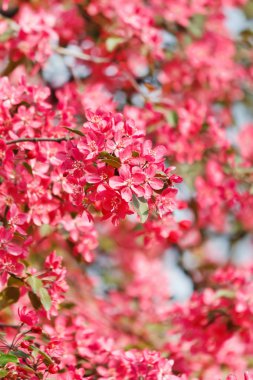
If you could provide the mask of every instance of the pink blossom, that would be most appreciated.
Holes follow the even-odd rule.
[[[38,322],[38,317],[35,311],[31,310],[30,310],[25,306],[19,309],[18,308],[18,312],[19,318],[21,322],[26,324],[31,327],[36,325]]]
[[[119,169],[119,176],[114,176],[109,179],[109,184],[112,189],[120,190],[121,192],[122,198],[127,202],[131,201],[133,193],[137,195],[137,196],[141,196],[144,194],[144,190],[142,186],[141,186],[144,182],[145,178],[144,174],[138,172],[133,170],[131,171],[129,166],[125,165]]]

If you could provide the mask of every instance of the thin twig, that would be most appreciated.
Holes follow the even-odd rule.
[[[14,140],[6,141],[6,145],[9,145],[24,142],[35,142],[33,143],[46,141],[49,142],[56,142],[61,143],[59,142],[72,140],[75,138],[71,137],[63,137],[61,138],[22,138]]]
[[[150,100],[148,94],[146,94],[138,83],[135,79],[135,78],[128,74],[125,74],[126,77],[129,81],[133,87],[137,92],[138,93],[147,101],[149,101]]]
[[[71,56],[78,59],[82,60],[89,61],[96,63],[108,63],[109,61],[109,59],[104,57],[99,57],[91,56],[87,54],[69,49],[61,47],[57,47],[53,50],[55,50],[55,52],[61,55],[64,55]]]
[[[0,323],[0,329],[3,328],[9,328],[18,329],[19,327],[19,325],[9,324]]]
[[[15,346],[15,341],[17,336],[18,338],[18,335],[24,324],[23,322],[22,324],[18,326],[16,335],[14,337],[10,346],[9,345],[9,350],[8,352],[14,348]]]

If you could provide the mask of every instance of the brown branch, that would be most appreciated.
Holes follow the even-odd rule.
[[[143,97],[145,101],[150,101],[150,99],[148,95],[149,94],[146,94],[138,83],[135,79],[135,78],[130,75],[126,73],[125,74],[126,79],[130,82],[132,86],[136,91],[139,94]]]
[[[9,61],[8,65],[4,68],[0,75],[1,77],[10,75],[19,65],[23,63],[23,60],[21,59],[17,61]]]
[[[108,63],[109,61],[109,59],[104,57],[99,57],[93,56],[80,52],[75,51],[62,47],[57,47],[53,50],[55,50],[55,52],[61,55],[65,55],[74,57],[74,58],[86,61],[88,61],[96,63]]]
[[[62,137],[60,138],[22,138],[14,140],[6,141],[6,145],[9,145],[24,142],[35,142],[33,143],[40,142],[56,142],[61,143],[59,142],[72,140],[75,138],[71,137]]]
[[[19,325],[9,324],[0,323],[0,329],[5,328],[9,328],[18,329],[20,326]]]

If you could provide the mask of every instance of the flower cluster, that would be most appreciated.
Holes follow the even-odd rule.
[[[156,210],[161,217],[173,211],[173,200],[175,193],[173,183],[177,183],[182,181],[181,177],[170,173],[172,168],[166,168],[164,162],[165,150],[163,146],[152,147],[152,141],[143,139],[142,132],[137,129],[131,120],[125,120],[121,114],[116,114],[88,111],[87,116],[87,121],[80,132],[83,136],[76,142],[69,141],[66,148],[66,154],[61,156],[64,161],[62,165],[63,175],[72,189],[72,198],[75,205],[79,206],[83,204],[87,208],[91,205],[97,210],[102,212],[104,219],[112,217],[114,223],[132,213],[129,203],[133,200],[133,208],[137,208],[143,218],[147,219],[149,208]],[[139,204],[141,200],[145,208],[144,216]]]

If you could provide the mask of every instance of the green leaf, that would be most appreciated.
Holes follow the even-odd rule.
[[[46,311],[49,311],[51,307],[52,302],[51,299],[51,298],[48,292],[45,288],[41,288],[39,292],[40,294],[40,300],[42,304]]]
[[[132,203],[135,210],[140,217],[140,219],[141,223],[145,223],[148,218],[149,211],[148,206],[148,204],[145,198],[143,197],[137,198],[135,194],[134,193]]]
[[[107,152],[101,152],[99,155],[99,157],[102,161],[111,166],[115,168],[120,168],[121,164],[120,159],[111,154]]]
[[[247,18],[249,19],[253,18],[253,4],[251,0],[247,0],[249,1],[245,4],[244,8],[244,12]]]
[[[116,169],[120,168],[121,165],[119,159],[115,159],[117,158],[113,159],[107,159],[103,160],[106,164],[113,167],[114,168],[118,168]]]
[[[8,371],[4,369],[1,369],[0,372],[0,379],[1,379],[7,376],[8,375]]]
[[[235,296],[235,292],[233,290],[225,289],[221,289],[216,292],[216,297],[219,298],[223,297],[226,298],[233,299]]]
[[[44,362],[47,364],[52,364],[54,363],[49,355],[47,354],[43,351],[39,349],[39,351],[38,351],[44,358]]]
[[[42,357],[43,355],[44,361],[47,364],[54,364],[54,363],[50,356],[40,349],[34,346],[32,346],[33,350],[33,353],[35,353],[35,355],[40,354]]]
[[[107,39],[105,43],[107,51],[111,52],[115,50],[119,44],[123,43],[125,40],[124,38],[116,36],[114,36],[107,38]]]
[[[45,237],[51,234],[53,230],[53,228],[48,224],[43,224],[40,228],[40,233],[41,237]]]
[[[85,136],[84,133],[77,129],[67,128],[69,127],[63,127],[66,129],[71,132],[80,136]]]
[[[33,177],[33,172],[32,168],[27,162],[23,162],[23,165],[30,175],[31,174]]]
[[[24,358],[25,358],[25,359],[29,357],[30,356],[26,353],[20,350],[15,350],[17,351],[10,351],[10,355],[11,354],[17,357]]]
[[[1,33],[0,38],[0,42],[5,42],[9,40],[9,39],[13,37],[14,33],[15,32],[11,29],[7,29],[4,33]]]
[[[38,278],[34,276],[29,276],[26,281],[30,286],[32,289],[34,293],[38,294],[40,290],[43,286],[43,285],[42,281]]]
[[[18,362],[18,358],[15,355],[11,354],[6,354],[1,352],[0,355],[0,366],[4,366],[8,363],[16,363]]]
[[[11,274],[8,280],[8,286],[18,287],[23,286],[24,286],[24,281],[15,277],[14,278]]]
[[[234,168],[234,170],[236,174],[245,175],[249,175],[253,174],[253,167],[240,167],[238,166]]]
[[[35,336],[32,336],[28,335],[23,338],[25,341],[30,341],[35,339]]]
[[[50,296],[48,292],[44,287],[43,289],[43,284],[41,280],[38,278],[34,276],[30,276],[26,281],[31,287],[33,291],[28,293],[30,300],[32,304],[35,309],[39,309],[42,305],[46,311],[50,310],[51,306],[51,300]]]
[[[35,372],[32,368],[27,366],[28,365],[20,364],[19,365],[20,367],[24,369],[28,372],[34,373]]]
[[[204,16],[201,14],[195,14],[192,18],[189,24],[188,29],[191,34],[195,37],[197,38],[201,38],[203,34],[205,23],[205,16]]]
[[[199,161],[194,162],[196,163],[190,164],[179,164],[177,167],[177,174],[182,176],[184,178],[185,182],[192,191],[195,187],[195,182],[197,177],[203,175],[205,168],[203,162]]]
[[[202,125],[201,132],[206,132],[208,130],[209,126],[210,125],[206,122],[205,121]]]
[[[38,296],[34,293],[30,291],[28,294],[30,300],[32,305],[34,308],[35,309],[37,310],[38,309],[42,306],[41,302]]]
[[[60,308],[62,309],[66,309],[69,310],[75,307],[76,305],[75,303],[71,302],[63,302],[60,304]]]
[[[18,301],[20,294],[19,289],[16,287],[7,287],[7,288],[3,290],[0,294],[0,310],[4,309],[5,308]]]
[[[175,127],[179,124],[178,123],[179,118],[177,112],[173,110],[170,110],[166,112],[165,116],[167,121],[170,126]]]

